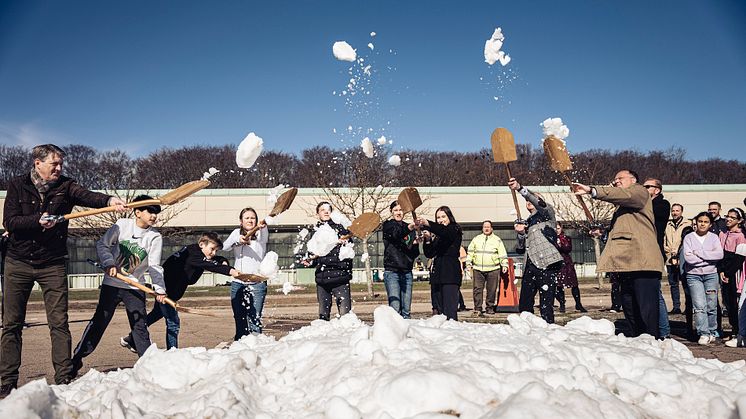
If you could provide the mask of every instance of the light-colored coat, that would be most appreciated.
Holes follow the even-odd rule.
[[[682,233],[685,228],[692,225],[691,220],[683,218],[677,228],[672,219],[667,222],[664,235],[664,243],[665,261],[667,265],[675,265],[679,263],[671,263],[672,256],[678,258],[680,248],[682,241]]]
[[[604,272],[654,271],[663,273],[664,269],[663,258],[658,245],[651,198],[646,190],[642,185],[635,183],[626,188],[616,187],[596,187],[596,198],[613,204],[617,206],[611,221],[611,228],[606,245],[598,263],[598,270]]]

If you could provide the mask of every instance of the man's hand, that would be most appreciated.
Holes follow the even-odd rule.
[[[110,267],[106,267],[104,270],[109,277],[116,277],[118,270],[116,266],[108,266]]]
[[[423,218],[417,218],[415,221],[415,225],[416,225],[420,227],[427,227],[429,226],[429,222],[427,219]]]
[[[115,211],[119,212],[123,212],[127,210],[126,205],[125,207],[126,203],[121,199],[117,197],[111,197],[108,202],[108,206],[116,206]]]
[[[46,219],[44,217],[49,215],[48,212],[44,212],[41,216],[39,222],[43,229],[51,229],[57,222],[56,218]]]
[[[156,297],[155,296],[157,302],[163,304],[165,303],[165,298],[166,300],[167,296],[166,294],[157,294]]]
[[[508,187],[513,190],[517,191],[521,189],[522,186],[521,185],[515,178],[510,178],[508,183]]]
[[[229,271],[229,275],[232,277],[237,277],[242,274],[242,272],[234,268],[233,268]]]
[[[526,227],[526,225],[522,223],[517,223],[515,224],[514,225],[514,230],[520,234],[521,234],[525,233]]]
[[[729,278],[725,276],[725,275],[722,271],[720,274],[720,278],[723,283],[727,284],[729,282]]]
[[[501,272],[504,274],[508,272],[508,267],[506,266],[501,266]]]
[[[572,189],[575,195],[581,195],[590,194],[592,189],[590,186],[578,183],[573,182],[572,185]]]

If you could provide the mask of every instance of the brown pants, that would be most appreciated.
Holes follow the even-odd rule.
[[[3,297],[3,328],[0,340],[0,375],[3,384],[13,384],[18,381],[22,350],[22,332],[26,314],[27,304],[34,282],[38,282],[41,288],[45,306],[52,347],[52,361],[55,371],[55,381],[58,385],[68,378],[72,370],[71,355],[71,336],[68,324],[68,285],[64,263],[41,267],[37,267],[6,257]]]
[[[483,291],[486,284],[486,294],[487,299],[485,303],[485,308],[487,312],[494,313],[496,302],[497,293],[496,293],[498,282],[500,275],[500,270],[499,268],[495,270],[487,272],[477,270],[473,270],[473,279],[474,283],[473,288],[474,311],[482,311]]]

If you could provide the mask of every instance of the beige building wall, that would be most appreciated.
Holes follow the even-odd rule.
[[[436,207],[448,205],[459,222],[480,222],[487,219],[497,222],[512,222],[515,218],[511,194],[507,187],[441,187],[437,188],[418,188],[424,202],[417,214],[433,220]],[[248,206],[254,207],[262,218],[271,208],[267,201],[270,189],[208,189],[199,192],[179,204],[181,211],[168,225],[174,227],[188,227],[229,226],[238,224],[238,215],[241,209]],[[706,209],[709,201],[720,201],[724,212],[730,207],[744,207],[743,200],[746,195],[746,184],[728,185],[678,185],[664,186],[664,197],[672,203],[680,203],[685,207],[684,215],[689,218]],[[305,225],[314,222],[313,215],[316,203],[325,199],[323,190],[312,188],[301,189],[291,208],[276,219],[278,225]],[[566,187],[550,186],[529,187],[542,194],[550,203],[567,202],[558,206],[573,209],[574,197],[568,193]],[[518,199],[523,218],[527,215],[523,198],[519,194]],[[4,204],[6,191],[0,191],[0,204]],[[168,191],[150,191],[150,195],[160,195]],[[0,206],[0,218],[2,218],[2,206]],[[581,210],[576,209],[578,218]],[[396,198],[392,193],[391,200]]]

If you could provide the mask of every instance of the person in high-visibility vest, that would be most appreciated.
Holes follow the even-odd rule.
[[[482,234],[473,238],[468,247],[468,253],[467,262],[473,270],[473,289],[474,307],[473,316],[479,317],[485,314],[494,314],[497,301],[497,287],[501,270],[504,274],[508,268],[507,252],[502,241],[493,231],[492,221],[487,220],[482,223]],[[486,285],[486,291],[485,311],[482,311],[483,293]]]

